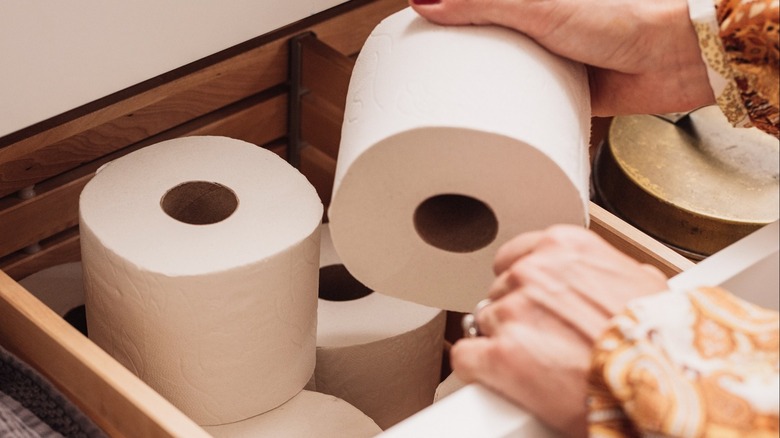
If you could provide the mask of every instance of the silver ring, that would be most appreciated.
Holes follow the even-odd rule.
[[[476,317],[481,310],[493,302],[489,297],[478,302],[473,312],[469,314],[464,315],[462,321],[462,326],[465,337],[471,338],[481,336],[481,333],[477,322]]]

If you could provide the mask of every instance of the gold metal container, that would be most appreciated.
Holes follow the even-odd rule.
[[[619,116],[613,119],[607,138],[598,150],[593,165],[593,187],[597,202],[636,227],[692,259],[702,259],[767,224],[778,220],[780,210],[778,177],[780,157],[780,144],[776,138],[757,129],[733,128],[716,106],[700,108],[676,122],[652,115]]]

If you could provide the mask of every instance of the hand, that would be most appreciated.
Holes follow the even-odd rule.
[[[666,278],[658,269],[638,262],[617,250],[593,232],[577,226],[558,225],[543,231],[525,233],[504,244],[499,250],[493,268],[497,276],[488,294],[494,301],[475,315],[483,337],[460,339],[451,349],[451,361],[455,374],[465,382],[480,382],[504,395],[533,413],[544,422],[570,436],[584,436],[586,432],[586,404],[587,377],[593,343],[605,328],[609,319],[623,309],[630,299],[666,290]]]
[[[419,14],[433,22],[446,25],[489,24],[501,25],[524,33],[552,52],[588,65],[593,116],[607,116],[626,114],[680,112],[715,103],[695,32],[689,18],[686,0],[441,0],[417,0],[421,4],[415,4],[413,0],[410,4]]]

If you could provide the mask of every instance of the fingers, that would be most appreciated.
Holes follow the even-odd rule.
[[[470,383],[481,381],[483,375],[491,374],[490,371],[491,364],[488,351],[490,350],[492,341],[484,337],[476,337],[478,338],[460,339],[450,348],[451,364],[458,378],[465,383]]]
[[[585,421],[586,374],[590,360],[590,346],[579,337],[566,330],[566,326],[547,325],[540,327],[516,323],[505,325],[499,334],[493,337],[472,338],[459,340],[451,349],[451,364],[456,375],[466,383],[479,382],[499,393],[535,414],[548,425],[565,433],[565,436],[585,436]]]
[[[502,245],[495,256],[493,269],[495,274],[499,275],[503,272],[509,269],[510,266],[522,257],[528,254],[536,248],[545,236],[545,231],[531,231],[519,235]]]
[[[499,249],[494,262],[497,275],[488,292],[491,297],[495,299],[529,285],[545,291],[556,299],[574,299],[570,295],[578,295],[591,306],[610,316],[622,310],[627,302],[633,298],[666,290],[666,277],[657,269],[640,263],[618,250],[592,231],[576,226],[557,225],[541,231],[525,233],[511,240]],[[542,302],[543,295],[536,298]]]
[[[642,264],[640,267],[646,271],[650,275],[655,277],[660,281],[666,282],[668,279],[664,273],[659,269],[656,267],[652,265],[646,264]]]
[[[410,0],[409,5],[420,15],[432,22],[445,25],[468,25],[472,24],[481,25],[493,24],[508,25],[507,18],[514,16],[521,16],[523,2],[512,0],[475,1],[471,0]]]
[[[538,246],[545,236],[546,231],[531,231],[519,235],[502,245],[495,256],[493,269],[497,277],[492,284],[488,292],[488,296],[495,300],[520,287],[521,283],[518,278],[509,268],[520,259],[525,256],[529,255]]]
[[[475,315],[477,325],[481,334],[487,336],[491,336],[497,332],[502,324],[517,322],[534,325],[543,324],[546,319],[555,318],[568,325],[587,341],[593,342],[602,332],[612,314],[605,312],[603,308],[593,303],[589,297],[576,293],[567,293],[555,294],[545,289],[532,284],[516,288],[511,292],[505,294],[480,310]]]
[[[569,325],[588,341],[593,342],[603,333],[611,316],[598,307],[580,294],[569,293],[555,296],[542,289],[534,287],[526,287],[523,292],[529,300]]]
[[[494,271],[497,275],[506,270],[519,259],[538,249],[546,247],[577,247],[585,245],[594,245],[593,240],[608,246],[606,242],[593,232],[581,226],[564,224],[550,226],[545,229],[525,232],[504,243],[497,251],[494,261]]]
[[[544,318],[549,316],[540,314],[541,309],[531,301],[522,293],[510,293],[482,308],[474,315],[480,334],[487,336],[491,336],[497,333],[498,329],[504,324],[509,324],[519,322],[526,324],[535,324],[540,322]]]
[[[523,402],[527,395],[518,392],[518,388],[510,388],[519,383],[534,378],[538,378],[537,369],[528,367],[535,365],[529,358],[529,350],[524,344],[523,340],[529,336],[539,336],[533,329],[522,325],[507,326],[503,335],[498,337],[485,337],[462,339],[456,342],[450,350],[451,365],[457,377],[466,383],[479,382],[501,393],[510,395],[517,401]]]
[[[409,4],[416,12],[428,20],[435,23],[445,25],[485,24],[489,23],[481,21],[479,17],[480,13],[479,9],[473,10],[468,7],[468,2],[433,0],[410,0]]]
[[[488,292],[488,297],[494,300],[494,301],[519,288],[520,284],[516,276],[511,271],[507,270],[498,275],[491,285]]]

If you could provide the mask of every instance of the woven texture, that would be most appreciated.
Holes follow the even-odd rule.
[[[61,436],[79,438],[105,437],[106,436],[95,424],[36,371],[4,349],[0,348],[0,437],[26,437],[30,436],[55,437]]]

